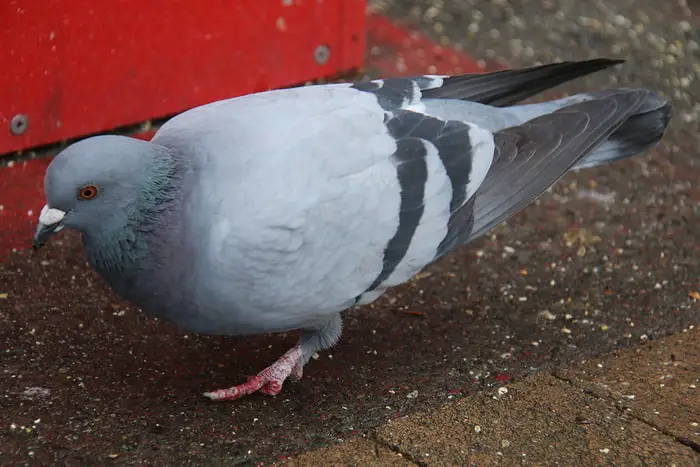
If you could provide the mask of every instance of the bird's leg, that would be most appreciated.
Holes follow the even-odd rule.
[[[336,313],[328,320],[316,327],[305,328],[301,329],[301,335],[298,343],[283,355],[274,363],[260,372],[255,376],[249,377],[247,382],[233,387],[204,393],[205,396],[215,401],[233,400],[258,391],[267,395],[276,395],[280,393],[284,381],[290,376],[297,381],[302,378],[304,366],[317,351],[329,348],[335,344],[339,339],[342,327],[342,321],[340,313]]]

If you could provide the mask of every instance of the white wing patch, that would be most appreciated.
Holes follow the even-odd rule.
[[[446,78],[450,76],[446,75],[423,75],[423,78],[429,79],[429,84],[421,88],[425,90],[430,89],[435,89],[443,86],[445,77]]]
[[[476,192],[484,180],[493,162],[493,158],[495,149],[495,141],[491,132],[476,125],[465,122],[469,127],[469,135],[472,146],[472,167],[468,183],[466,189],[466,195],[465,200],[468,201]]]

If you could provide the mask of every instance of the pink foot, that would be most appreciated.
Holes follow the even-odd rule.
[[[288,351],[274,363],[256,375],[248,378],[247,382],[239,385],[224,389],[204,393],[204,396],[209,398],[214,401],[221,401],[234,400],[255,392],[259,391],[264,394],[273,396],[279,394],[282,388],[284,381],[290,376],[297,381],[301,379],[303,374],[302,357],[302,351],[301,347],[297,345]]]

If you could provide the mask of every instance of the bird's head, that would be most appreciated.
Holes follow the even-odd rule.
[[[119,228],[125,224],[129,209],[137,200],[142,187],[149,177],[149,162],[153,160],[154,146],[147,142],[123,136],[96,136],[75,143],[58,154],[50,164],[45,175],[44,185],[46,204],[41,211],[33,242],[34,249],[38,249],[56,233],[66,228],[77,230],[87,236],[96,236],[103,232]]]

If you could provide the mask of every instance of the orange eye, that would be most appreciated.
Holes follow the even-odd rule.
[[[97,194],[98,190],[97,186],[93,185],[86,185],[80,189],[78,195],[80,199],[87,200],[93,199]]]

